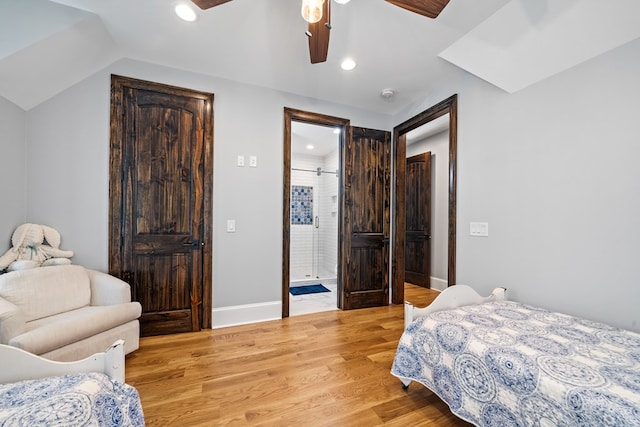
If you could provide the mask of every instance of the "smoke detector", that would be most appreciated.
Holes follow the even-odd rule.
[[[380,96],[384,99],[390,99],[395,95],[395,91],[393,89],[387,88],[385,89],[384,89],[380,92]]]

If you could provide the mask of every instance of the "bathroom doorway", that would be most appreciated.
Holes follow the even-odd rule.
[[[290,285],[290,316],[337,309],[337,274],[338,230],[339,218],[338,214],[340,145],[341,127],[313,124],[293,120],[291,124],[291,160],[290,175],[291,179],[290,206],[290,265],[289,269]]]
[[[342,183],[342,152],[349,120],[285,107],[284,133],[283,232],[283,255],[282,276],[283,280],[282,317],[338,309],[338,286],[340,270],[338,263],[340,250],[338,237],[341,229]],[[320,292],[296,294],[316,285],[321,285]]]

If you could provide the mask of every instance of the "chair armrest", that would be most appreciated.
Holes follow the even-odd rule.
[[[131,290],[129,284],[115,277],[105,273],[94,270],[87,269],[90,278],[91,288],[91,306],[99,306],[119,304],[131,302]]]
[[[1,297],[0,298],[0,344],[7,344],[12,338],[21,334],[26,330],[24,314],[17,306]]]

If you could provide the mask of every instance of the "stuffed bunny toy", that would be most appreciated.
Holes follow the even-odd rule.
[[[66,251],[59,249],[61,237],[58,231],[48,226],[28,223],[26,223],[17,227],[12,236],[11,240],[13,247],[0,257],[0,271],[7,269],[10,271],[19,270],[41,266],[51,265],[70,264],[70,259],[73,255],[73,251]]]

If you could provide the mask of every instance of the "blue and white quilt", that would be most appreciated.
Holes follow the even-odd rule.
[[[411,323],[400,339],[391,372],[399,379],[417,381],[436,393],[457,416],[479,426],[640,426],[640,334],[615,328],[602,324],[509,301],[496,301],[432,313]]]
[[[89,373],[85,374],[72,374],[0,385],[0,426],[108,426],[145,426],[142,408],[137,391],[134,387],[116,381],[101,373]]]

